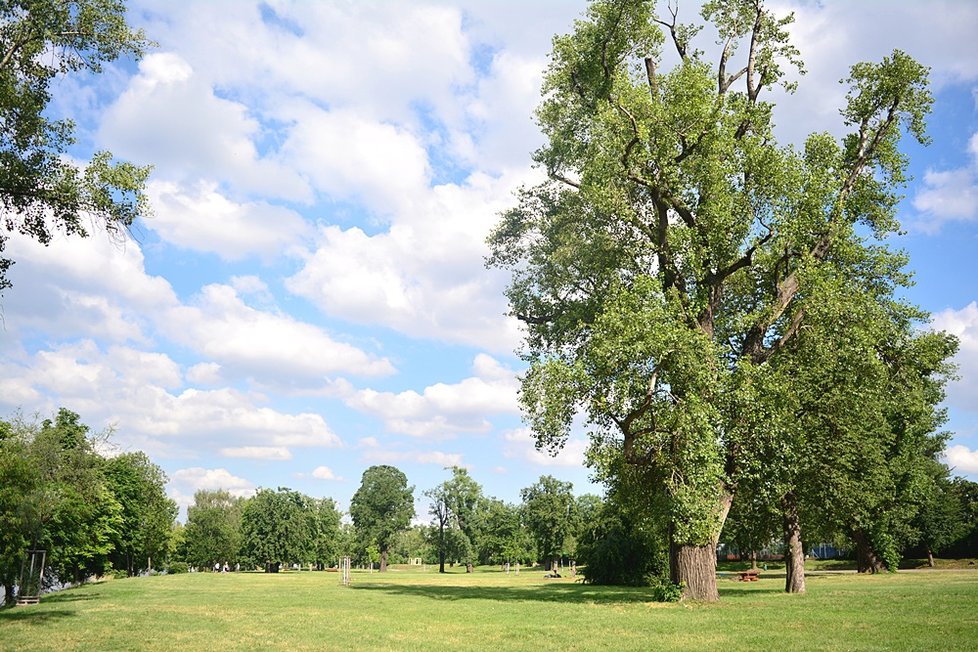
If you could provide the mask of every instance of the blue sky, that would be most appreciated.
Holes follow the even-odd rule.
[[[539,180],[529,155],[542,141],[532,119],[552,35],[568,31],[585,4],[560,0],[530,2],[249,2],[233,0],[190,3],[147,0],[131,3],[131,19],[160,44],[140,62],[116,65],[101,76],[60,80],[53,107],[79,124],[78,158],[105,147],[121,158],[155,165],[149,186],[154,212],[126,240],[61,238],[46,248],[19,238],[10,241],[13,289],[4,293],[0,359],[0,413],[50,414],[63,405],[97,429],[114,427],[113,443],[122,450],[143,449],[169,474],[169,494],[185,507],[198,488],[225,488],[246,496],[257,487],[289,486],[314,496],[332,496],[345,509],[365,467],[383,462],[401,467],[417,490],[419,518],[426,509],[419,495],[448,477],[446,465],[465,465],[489,494],[511,501],[545,472],[573,482],[578,492],[595,491],[581,462],[587,439],[579,432],[556,459],[535,451],[517,408],[519,325],[506,315],[504,274],[484,270],[485,236],[520,185]],[[778,136],[798,143],[811,131],[843,132],[838,113],[845,90],[837,83],[856,60],[878,60],[898,46],[931,67],[936,99],[928,148],[908,145],[914,179],[899,210],[906,232],[892,243],[909,251],[917,283],[906,296],[932,313],[934,325],[961,337],[960,379],[949,386],[950,442],[947,458],[959,474],[978,480],[978,52],[978,6],[963,1],[921,2],[775,2],[776,10],[797,12],[793,35],[809,70],[794,97],[778,98]],[[691,19],[697,8],[690,1],[680,8]],[[705,34],[700,48],[715,47]]]

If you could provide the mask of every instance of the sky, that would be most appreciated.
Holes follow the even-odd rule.
[[[168,493],[185,509],[198,489],[225,489],[245,497],[259,487],[289,487],[315,497],[330,496],[345,510],[367,466],[390,463],[403,470],[414,487],[419,521],[428,520],[422,492],[451,477],[446,467],[464,465],[489,495],[513,502],[544,473],[574,483],[575,493],[600,492],[582,463],[587,436],[579,429],[556,458],[535,450],[517,405],[520,327],[507,313],[505,273],[484,267],[485,238],[518,189],[542,179],[530,156],[543,142],[533,118],[553,34],[568,32],[586,6],[580,1],[220,1],[131,1],[129,19],[158,43],[140,62],[118,62],[99,75],[57,79],[51,111],[75,119],[79,141],[70,154],[82,161],[104,148],[122,159],[155,166],[148,185],[153,214],[138,221],[129,238],[58,238],[47,247],[16,236],[8,243],[13,287],[0,299],[0,415],[52,415],[63,405],[96,430],[112,429],[116,451],[143,450],[169,475]],[[898,47],[930,67],[935,100],[928,147],[905,143],[913,177],[898,210],[905,232],[890,243],[908,252],[917,283],[905,295],[932,314],[931,325],[960,337],[959,378],[948,386],[949,442],[945,458],[956,474],[978,481],[978,52],[978,4],[965,1],[779,1],[770,5],[779,13],[796,12],[791,35],[807,65],[796,95],[774,96],[778,139],[799,144],[813,130],[842,135],[843,77],[856,61],[877,61]],[[696,20],[697,3],[680,2],[680,19]],[[706,32],[696,46],[709,52],[717,48]]]

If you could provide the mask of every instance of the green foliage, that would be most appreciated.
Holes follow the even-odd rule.
[[[350,515],[364,543],[376,545],[380,555],[381,569],[386,570],[387,553],[397,534],[408,527],[414,514],[413,497],[413,487],[408,487],[406,475],[397,468],[385,465],[369,467],[363,474],[361,484],[351,500]]]
[[[189,570],[189,563],[182,561],[171,561],[166,567],[166,574],[178,574],[187,573]]]
[[[743,489],[769,511],[797,483],[818,477],[811,460],[821,442],[836,442],[839,454],[822,468],[835,468],[836,489],[849,482],[867,488],[854,494],[864,501],[874,481],[876,498],[859,507],[860,520],[882,527],[895,542],[911,538],[906,516],[920,498],[919,461],[932,454],[935,391],[919,378],[938,378],[948,350],[934,345],[932,359],[913,361],[926,336],[911,343],[913,326],[926,316],[895,301],[896,289],[908,284],[904,254],[889,251],[883,239],[898,229],[895,208],[907,163],[897,146],[905,133],[924,143],[924,120],[931,105],[926,69],[898,50],[880,62],[853,65],[842,120],[852,132],[839,141],[827,134],[811,134],[802,150],[778,144],[772,133],[772,107],[762,93],[783,82],[788,67],[802,68],[798,51],[788,40],[792,16],[778,17],[761,2],[742,0],[707,2],[701,16],[718,30],[722,50],[712,63],[692,43],[702,27],[655,15],[652,2],[595,0],[571,34],[556,38],[537,117],[548,142],[534,154],[550,179],[524,191],[490,236],[490,264],[513,272],[507,293],[513,313],[527,325],[525,357],[529,363],[519,398],[540,448],[554,450],[564,445],[576,413],[585,416],[592,430],[589,459],[598,476],[613,483],[631,466],[643,467],[641,492],[664,502],[674,544],[686,546],[715,545],[733,495]],[[836,366],[837,388],[826,406],[793,397],[814,397],[825,382],[803,370],[818,370],[823,361]],[[667,38],[680,56],[670,71],[658,68]],[[715,596],[715,586],[688,586],[695,595]],[[832,321],[848,306],[858,306],[857,317]],[[742,46],[746,67],[732,68],[732,57]],[[900,350],[905,363],[891,362],[891,349]],[[802,335],[818,342],[795,346]],[[853,354],[835,352],[856,342]],[[854,459],[869,444],[867,460]],[[846,422],[841,437],[832,424]]]
[[[0,121],[4,125],[0,142],[0,254],[10,232],[19,231],[47,245],[58,230],[69,235],[87,236],[85,221],[93,220],[111,233],[124,232],[138,216],[148,212],[148,201],[143,190],[150,168],[114,162],[108,152],[97,152],[89,163],[79,166],[64,155],[74,142],[74,123],[50,118],[51,85],[60,76],[84,71],[99,73],[104,65],[122,57],[139,58],[150,43],[141,30],[132,30],[125,21],[126,6],[122,0],[75,0],[66,3],[49,0],[25,0],[0,6]],[[0,257],[0,291],[10,286],[6,273],[13,261]]]
[[[243,540],[242,527],[242,513],[245,500],[234,496],[225,490],[210,491],[198,490],[194,496],[194,504],[188,508],[187,521],[184,532],[183,558],[194,566],[209,568],[216,563],[233,563],[238,562]]]
[[[299,492],[280,487],[276,490],[262,488],[257,491],[256,495],[245,502],[241,514],[242,550],[244,556],[260,564],[277,567],[285,563],[299,563],[309,561],[313,555],[312,547],[317,529],[315,512],[311,508],[310,499]]]
[[[171,551],[171,533],[178,509],[176,503],[165,495],[166,474],[143,453],[123,453],[107,462],[105,472],[109,487],[122,509],[122,522],[117,535],[113,560],[115,566],[126,570],[132,575],[144,567],[150,567],[154,558],[160,561]]]
[[[581,573],[587,583],[601,585],[650,586],[672,585],[667,580],[668,568],[665,531],[649,518],[642,519],[628,513],[613,502],[608,501],[584,530],[578,545],[577,561],[581,566]]]
[[[577,523],[576,504],[572,491],[573,487],[572,483],[560,481],[548,475],[543,475],[535,484],[521,490],[523,519],[536,547],[537,561],[549,566],[549,562],[565,555],[567,539],[572,536]]]

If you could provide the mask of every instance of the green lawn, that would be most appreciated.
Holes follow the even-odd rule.
[[[721,603],[712,605],[653,603],[643,589],[592,587],[568,579],[544,580],[540,571],[505,574],[493,569],[470,574],[393,570],[385,574],[354,572],[352,587],[342,587],[335,572],[213,574],[209,573],[112,580],[45,596],[40,605],[0,610],[0,649],[5,650],[315,650],[769,650],[975,650],[978,646],[978,572],[971,570],[920,571],[878,576],[826,573],[809,576],[807,595],[791,596],[781,593],[783,579],[770,572],[755,584],[720,579]]]

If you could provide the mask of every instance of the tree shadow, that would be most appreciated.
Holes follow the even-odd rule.
[[[64,609],[44,609],[37,605],[32,605],[28,606],[15,606],[0,610],[0,623],[6,622],[29,621],[27,622],[42,624],[51,621],[77,616],[75,612]]]
[[[529,587],[478,587],[416,585],[400,584],[355,584],[350,587],[356,590],[374,591],[389,594],[450,601],[469,600],[529,601],[546,602],[610,604],[617,603],[641,603],[654,601],[652,590],[643,588],[573,584],[567,583]]]

